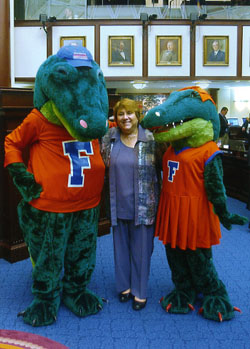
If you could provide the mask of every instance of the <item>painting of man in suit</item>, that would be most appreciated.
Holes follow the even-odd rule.
[[[223,62],[225,61],[225,52],[220,49],[220,45],[218,40],[214,40],[212,43],[212,50],[208,58],[208,61]]]
[[[125,38],[127,37],[120,37],[118,38],[114,37],[110,37],[109,40],[109,65],[133,65],[133,37]]]
[[[204,65],[228,65],[229,61],[228,56],[229,55],[228,48],[228,37],[224,36],[226,37],[204,37]]]
[[[174,43],[171,39],[170,41],[167,42],[166,49],[161,52],[161,54],[160,61],[167,62],[172,62],[177,61],[178,56],[176,50]]]
[[[182,60],[181,56],[182,56],[181,50],[182,44],[182,37],[180,36],[157,36],[156,39],[156,65],[163,65],[161,66],[173,65],[177,66],[182,64]]]

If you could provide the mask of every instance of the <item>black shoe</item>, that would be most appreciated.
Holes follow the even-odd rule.
[[[122,303],[124,303],[128,301],[132,298],[132,294],[130,292],[126,293],[121,293],[123,292],[119,293],[119,301]]]
[[[132,308],[137,311],[142,309],[146,306],[147,300],[147,299],[144,301],[143,302],[137,301],[134,299],[133,301]]]

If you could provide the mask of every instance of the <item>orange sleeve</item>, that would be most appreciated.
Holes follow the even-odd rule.
[[[109,124],[109,128],[117,127],[117,123],[115,121],[113,122],[109,120],[108,119]]]
[[[6,136],[5,141],[5,152],[4,167],[5,167],[12,163],[19,162],[24,162],[23,160],[22,153],[25,148],[34,142],[37,138],[37,131],[36,133],[37,126],[36,128],[38,117],[37,119],[36,114],[31,112],[17,128],[8,135]]]

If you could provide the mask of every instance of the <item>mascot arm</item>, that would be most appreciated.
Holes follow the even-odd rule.
[[[7,168],[12,178],[15,185],[19,191],[24,201],[28,202],[39,197],[41,192],[42,192],[42,186],[38,183],[35,181],[34,176],[32,173],[28,172],[24,163],[12,163],[7,166]]]
[[[232,228],[232,224],[236,224],[243,225],[247,223],[248,219],[245,217],[240,216],[236,214],[232,214],[228,212],[226,202],[227,196],[226,198],[226,193],[223,181],[223,172],[222,161],[220,155],[217,155],[206,165],[204,174],[205,186],[206,191],[208,199],[213,205],[214,211],[218,216],[220,221],[225,228],[229,230]]]
[[[19,126],[13,131],[5,138],[5,158],[4,165],[8,170],[12,178],[15,185],[19,191],[24,200],[28,202],[34,199],[39,197],[42,190],[41,185],[36,182],[32,173],[28,172],[23,160],[22,156],[22,152],[33,143],[37,141],[38,130],[40,126],[36,124],[39,122],[41,118],[35,118],[34,113],[30,113],[24,120],[20,126]]]

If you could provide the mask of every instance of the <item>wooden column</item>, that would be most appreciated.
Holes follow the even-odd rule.
[[[10,13],[9,0],[1,0],[0,3],[0,53],[1,51],[0,60],[0,87],[10,87],[11,85],[10,72]]]

